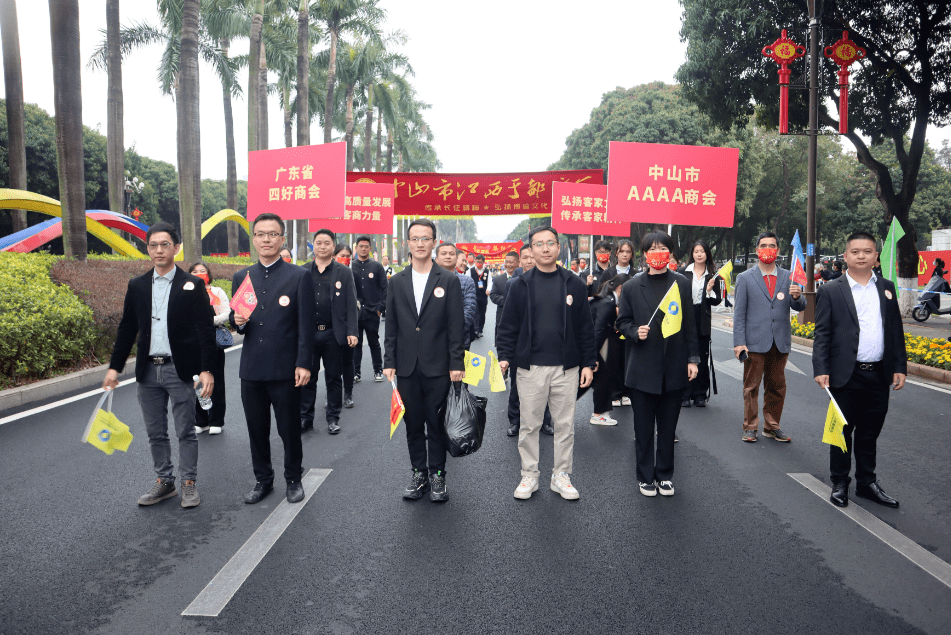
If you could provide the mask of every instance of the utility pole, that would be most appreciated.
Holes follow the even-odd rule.
[[[818,74],[820,47],[819,42],[821,35],[820,20],[822,0],[808,0],[809,18],[809,121],[807,133],[808,137],[807,215],[806,248],[806,289],[804,294],[808,303],[803,316],[805,323],[815,322],[815,288],[814,275],[816,228],[816,196],[818,121]]]

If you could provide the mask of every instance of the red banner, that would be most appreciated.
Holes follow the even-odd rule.
[[[347,172],[347,181],[354,182],[393,183],[396,188],[396,216],[424,216],[432,218],[447,217],[466,218],[476,216],[513,215],[548,216],[551,212],[551,185],[556,182],[603,184],[603,170],[597,169],[525,173],[481,174],[403,173],[379,172]]]
[[[936,258],[943,259],[946,272],[951,261],[951,251],[919,251],[918,274],[918,285],[926,285],[931,278],[935,268],[933,264]],[[945,279],[948,279],[947,274]]]
[[[346,143],[336,143],[249,152],[248,207],[248,220],[251,221],[259,215],[268,212],[275,213],[285,220],[336,217],[344,207],[346,163]]]
[[[456,243],[456,248],[467,254],[482,255],[485,257],[485,262],[489,264],[497,264],[503,262],[506,255],[510,252],[519,252],[523,245],[522,241],[515,242],[489,243]]]
[[[561,233],[586,235],[629,236],[631,227],[629,223],[614,222],[608,221],[607,202],[607,186],[570,183],[554,183],[553,187],[552,208],[552,227]]]
[[[734,223],[739,150],[735,148],[722,148],[610,141],[609,150],[609,172],[608,197],[613,221],[685,225],[732,227]]]
[[[345,207],[341,218],[312,218],[309,222],[309,231],[314,232],[321,228],[329,229],[335,233],[374,234],[393,235],[394,188],[391,184],[363,183],[346,183]]]

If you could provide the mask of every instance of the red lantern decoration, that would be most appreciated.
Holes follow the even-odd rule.
[[[139,220],[142,214],[142,213],[137,207],[132,213],[133,218],[137,221]]]
[[[866,58],[866,50],[857,46],[850,40],[847,31],[843,31],[842,38],[832,45],[824,49],[824,56],[840,66],[838,73],[840,94],[839,101],[839,134],[848,134],[848,80],[850,73],[848,68],[853,62]]]
[[[780,87],[780,113],[779,130],[780,134],[788,134],[788,87],[791,71],[788,66],[793,61],[805,55],[806,51],[805,47],[797,44],[787,37],[787,30],[783,29],[780,37],[773,43],[763,48],[762,54],[780,65],[779,75]]]

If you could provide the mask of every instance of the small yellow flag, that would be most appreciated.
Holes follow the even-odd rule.
[[[659,310],[665,314],[661,327],[663,337],[666,338],[681,331],[682,317],[682,307],[680,293],[678,284],[674,282],[660,303]]]
[[[463,381],[473,386],[477,386],[483,377],[485,372],[485,366],[486,358],[465,350],[465,375]]]
[[[118,420],[112,412],[100,409],[96,416],[84,441],[100,449],[108,455],[113,454],[114,450],[127,451],[133,437],[127,425]]]
[[[504,392],[506,389],[504,378],[498,360],[493,351],[490,350],[488,354],[490,361],[489,379],[490,389],[493,392]]]
[[[724,281],[727,292],[731,294],[733,293],[732,288],[731,278],[733,269],[733,264],[732,260],[726,264],[718,271],[716,275],[722,278]]]
[[[846,420],[838,408],[837,404],[833,397],[830,402],[825,423],[822,442],[838,447],[844,452],[847,452],[846,441],[843,432],[844,426],[848,425]]]

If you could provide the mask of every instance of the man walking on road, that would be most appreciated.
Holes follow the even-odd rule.
[[[469,274],[472,278],[476,286],[476,297],[477,307],[475,324],[473,326],[473,341],[482,337],[484,329],[486,311],[488,302],[489,271],[485,267],[485,257],[480,254],[475,257],[475,266],[469,270]]]
[[[579,493],[570,480],[573,458],[574,422],[578,388],[591,384],[596,360],[593,325],[584,282],[571,272],[556,265],[560,248],[558,233],[550,227],[538,227],[529,236],[535,267],[512,281],[506,299],[497,342],[501,370],[513,366],[518,377],[520,404],[523,421],[518,440],[522,479],[514,494],[515,498],[528,499],[538,489],[539,433],[546,405],[550,408],[554,430],[554,461],[550,488],[566,499],[579,499]]]
[[[157,477],[152,489],[137,500],[140,505],[152,505],[177,494],[168,435],[167,407],[171,401],[179,447],[179,462],[182,481],[182,507],[195,507],[201,502],[196,486],[197,472],[198,442],[195,430],[195,387],[192,376],[199,375],[203,398],[213,395],[216,346],[212,312],[203,281],[175,266],[174,259],[182,245],[178,230],[166,222],[158,222],[147,231],[146,242],[153,269],[129,281],[125,298],[123,313],[109,367],[102,385],[104,391],[118,388],[118,374],[122,371],[133,346],[137,342],[136,371],[138,395]]]
[[[232,312],[231,321],[244,336],[239,372],[242,399],[249,433],[252,463],[257,483],[244,499],[246,504],[255,504],[273,491],[274,473],[271,462],[270,431],[272,406],[274,411],[277,430],[284,447],[284,475],[287,485],[286,496],[289,503],[301,502],[304,496],[301,480],[303,474],[300,414],[301,410],[301,389],[309,382],[314,355],[315,311],[313,281],[303,268],[283,261],[278,254],[284,243],[284,223],[277,214],[265,213],[256,217],[252,224],[252,239],[260,262],[235,273],[231,287],[236,291],[249,275],[257,300],[249,319]]]
[[[463,273],[458,272],[457,267],[460,261],[465,262],[453,243],[441,243],[436,250],[436,264],[449,271],[455,273],[460,282],[463,297],[464,313],[464,349],[468,350],[471,342],[470,338],[472,326],[475,322],[477,306],[475,285],[471,277]]]
[[[504,261],[504,271],[492,279],[489,290],[489,299],[497,306],[495,324],[497,336],[498,326],[502,317],[507,282],[515,276],[515,271],[519,264],[519,254],[513,251],[506,254]]]
[[[398,377],[398,387],[405,409],[404,421],[413,475],[403,494],[404,499],[417,500],[429,490],[431,500],[437,502],[448,500],[445,471],[446,449],[445,433],[438,416],[439,407],[445,403],[451,383],[464,379],[463,330],[465,326],[461,285],[454,274],[434,264],[431,256],[436,240],[436,226],[430,219],[420,218],[411,221],[407,231],[411,265],[393,276],[387,300],[387,317],[385,329],[385,362],[384,375],[392,382]]]
[[[821,286],[817,292],[813,364],[816,381],[820,387],[829,389],[847,422],[844,431],[847,451],[830,445],[831,502],[840,507],[847,507],[852,452],[855,456],[856,495],[895,509],[900,503],[886,494],[879,485],[875,474],[877,443],[888,409],[890,383],[898,391],[905,384],[907,361],[903,327],[894,283],[873,273],[877,255],[877,242],[871,234],[857,231],[847,238],[845,254],[848,270],[844,275]]]
[[[334,435],[340,432],[339,422],[343,400],[343,373],[351,373],[351,368],[345,368],[344,360],[349,358],[347,349],[357,346],[358,317],[356,296],[352,271],[332,258],[335,245],[335,233],[328,229],[319,229],[313,237],[314,259],[304,267],[310,275],[313,284],[316,312],[314,319],[315,333],[313,364],[309,381],[301,390],[301,429],[305,432],[313,429],[316,397],[316,384],[322,360],[324,368],[327,402],[325,411],[329,434]]]
[[[786,394],[785,367],[791,347],[790,310],[801,311],[806,307],[805,298],[801,296],[801,288],[790,280],[790,272],[775,264],[778,251],[778,239],[773,232],[766,231],[760,234],[756,242],[758,266],[741,273],[736,282],[733,340],[735,354],[744,364],[744,416],[742,441],[756,443],[758,428],[758,392],[761,379],[764,385],[763,434],[781,442],[788,442],[792,439],[779,428]]]
[[[386,305],[387,287],[387,278],[386,271],[380,263],[370,258],[370,236],[360,236],[356,242],[356,251],[357,257],[351,264],[356,286],[357,298],[360,303],[358,343],[353,351],[354,381],[360,381],[362,372],[363,337],[365,332],[370,350],[375,382],[383,382],[382,369],[383,365],[379,335],[380,317]]]

